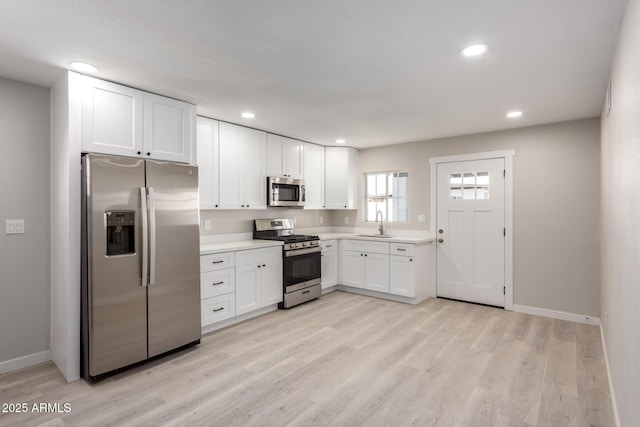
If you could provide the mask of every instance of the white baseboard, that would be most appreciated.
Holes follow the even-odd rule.
[[[45,351],[25,356],[2,362],[0,362],[0,374],[11,372],[45,362],[50,361],[51,359],[51,350]]]
[[[513,304],[513,311],[521,313],[534,315],[579,323],[600,326],[600,319],[597,317],[564,312],[541,308]]]
[[[417,298],[406,297],[385,293],[359,288],[338,284],[336,287],[337,290],[350,293],[372,297],[393,301],[398,302],[410,304],[416,304],[419,302]],[[426,297],[420,300],[426,299]]]
[[[201,328],[201,335],[203,336],[207,334],[250,319],[278,310],[278,304],[274,304],[248,313],[247,313],[233,317],[229,319],[205,326]]]
[[[608,382],[611,401],[614,418],[615,426],[620,427],[620,423],[618,410],[616,397],[615,396],[615,392],[613,387],[612,378],[609,362],[607,349],[606,345],[606,341],[604,335],[603,325],[601,323],[600,328],[600,332],[603,351],[607,375]]]

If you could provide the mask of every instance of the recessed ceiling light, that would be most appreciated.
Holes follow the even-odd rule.
[[[473,44],[475,45],[470,45],[462,49],[460,52],[461,55],[467,57],[472,57],[484,54],[487,51],[488,47],[486,44]]]
[[[71,62],[69,63],[69,67],[73,69],[82,72],[91,73],[95,73],[99,70],[96,67],[90,64],[85,63],[75,61],[77,62]]]
[[[250,112],[244,112],[240,115],[244,118],[246,118],[251,119],[255,117],[255,114]]]
[[[523,112],[521,111],[511,111],[506,114],[506,117],[511,118],[517,118],[522,116],[523,114]]]
[[[336,142],[338,144],[345,144],[346,142],[346,140],[344,139],[337,139]]]

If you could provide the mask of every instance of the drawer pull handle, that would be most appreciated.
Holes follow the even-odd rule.
[[[219,260],[215,261],[212,261],[212,264],[217,264],[224,263],[224,260]]]
[[[406,252],[406,249],[404,248],[398,248],[395,250],[402,252]]]
[[[224,308],[225,307],[221,307],[219,308],[211,310],[214,312],[217,312],[223,310]]]
[[[333,246],[334,245],[327,245],[324,247],[329,248]]]
[[[221,282],[215,282],[211,284],[214,286],[220,285],[225,283],[224,282],[224,281],[219,281]]]
[[[306,294],[310,292],[308,289],[307,291],[304,291],[300,294]]]

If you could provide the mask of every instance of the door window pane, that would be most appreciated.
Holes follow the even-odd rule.
[[[449,181],[449,192],[451,200],[486,200],[490,198],[490,173],[487,171],[482,171],[478,172],[461,172],[450,174]]]

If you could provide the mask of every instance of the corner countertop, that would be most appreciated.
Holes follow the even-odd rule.
[[[396,243],[419,244],[429,243],[435,239],[433,237],[421,236],[405,236],[399,235],[385,238],[364,236],[357,234],[340,232],[338,233],[319,233],[318,235],[321,240],[341,239],[358,240],[364,240],[382,242]]]
[[[200,255],[206,255],[231,251],[254,249],[259,249],[269,247],[275,247],[282,246],[284,242],[265,240],[242,240],[238,241],[234,241],[215,243],[200,244]]]

